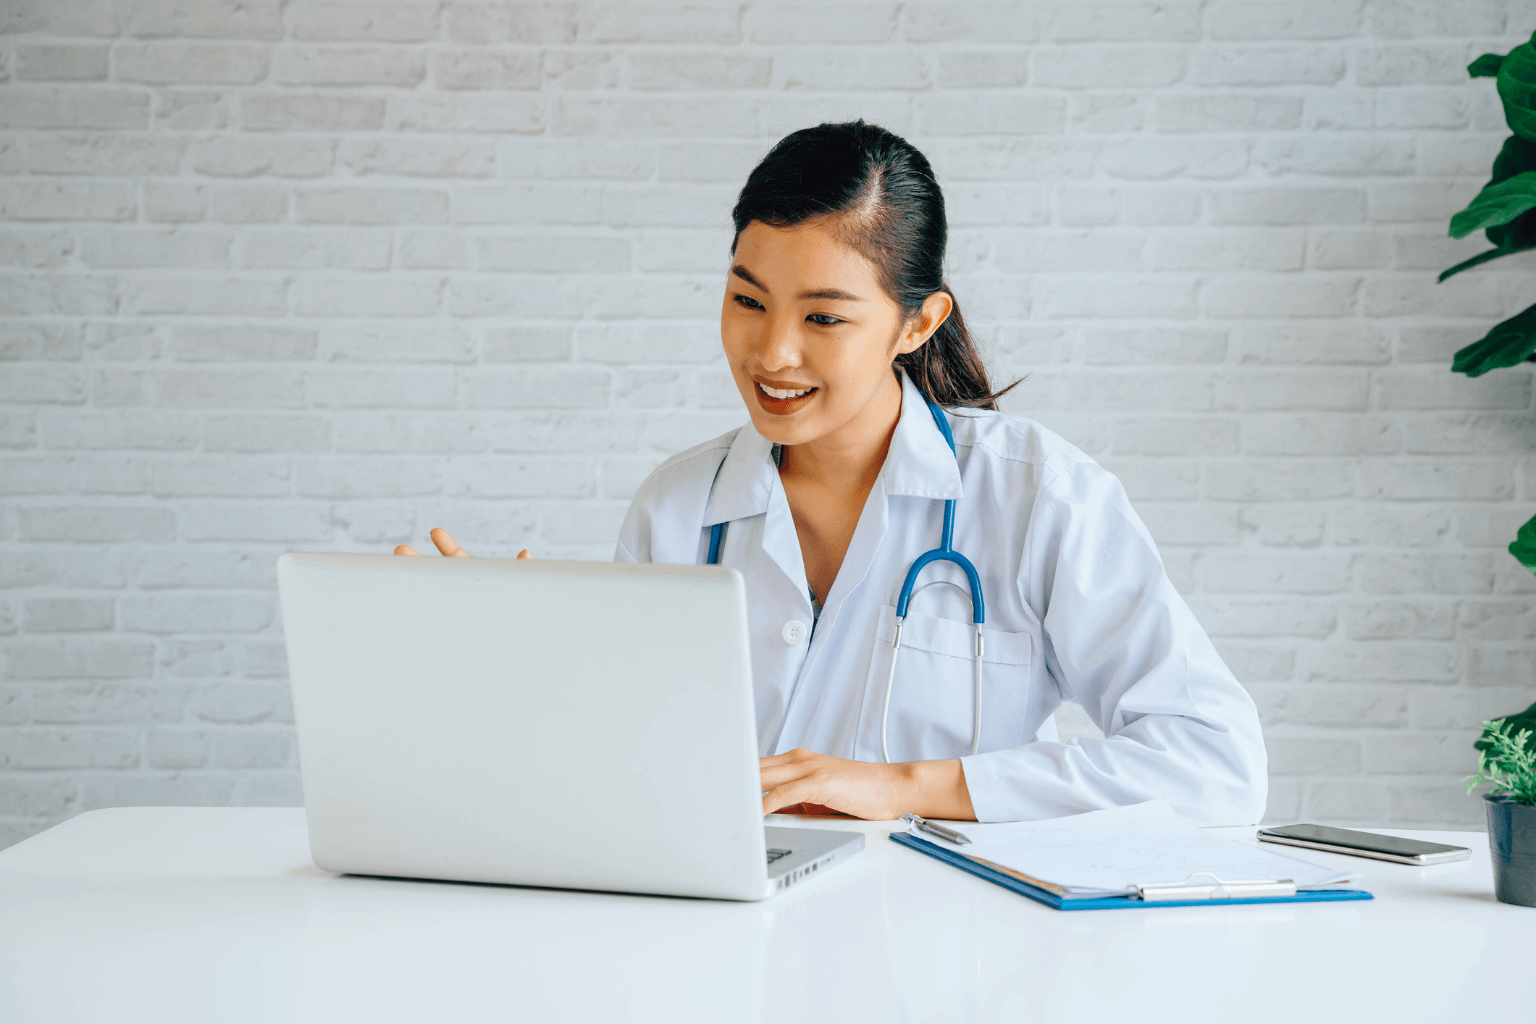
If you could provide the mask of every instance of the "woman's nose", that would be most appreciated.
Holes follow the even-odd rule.
[[[759,347],[759,359],[765,370],[774,371],[799,366],[801,361],[799,337],[793,322],[774,321],[770,320]]]

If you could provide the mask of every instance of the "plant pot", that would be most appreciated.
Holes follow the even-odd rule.
[[[1536,807],[1519,804],[1506,796],[1486,794],[1485,801],[1496,897],[1500,902],[1536,908]]]

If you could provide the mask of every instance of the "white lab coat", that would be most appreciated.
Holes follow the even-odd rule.
[[[948,411],[959,455],[952,455],[916,387],[903,375],[903,405],[892,442],[814,631],[803,558],[770,445],[750,424],[670,458],[640,486],[621,529],[615,560],[692,564],[706,561],[710,525],[728,521],[720,561],[743,573],[747,598],[760,752],[765,756],[799,747],[846,758],[880,761],[880,719],[898,592],[912,560],[940,543],[944,499],[957,498],[954,548],[971,559],[981,576],[986,614],[981,752],[971,755],[974,632],[964,572],[949,562],[925,568],[906,618],[888,725],[892,761],[960,757],[973,807],[980,822],[1041,819],[1164,797],[1185,817],[1201,825],[1253,824],[1263,815],[1267,792],[1266,757],[1256,710],[1165,573],[1157,548],[1115,477],[1065,440],[1028,418],[981,410]],[[1105,736],[1058,743],[1051,714],[1064,700],[1080,703]]]

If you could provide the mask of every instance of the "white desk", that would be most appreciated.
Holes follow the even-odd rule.
[[[1294,850],[1297,856],[1362,867],[1376,901],[1060,913],[887,841],[888,824],[802,818],[798,824],[865,830],[869,847],[853,861],[771,902],[747,904],[329,876],[311,864],[301,809],[135,808],[88,813],[0,853],[0,1019],[9,1024],[88,1022],[277,1022],[682,1021],[686,1022],[1145,1021],[1429,1022],[1530,1020],[1536,1012],[1536,911],[1495,902],[1485,837],[1478,833],[1405,833],[1474,847],[1472,860],[1423,869]]]

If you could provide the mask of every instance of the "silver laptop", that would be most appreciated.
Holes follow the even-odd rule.
[[[849,858],[864,846],[861,833],[763,826],[744,589],[732,568],[497,559],[287,553],[278,560],[278,578],[312,854],[318,867],[343,873],[746,900],[763,899]]]

